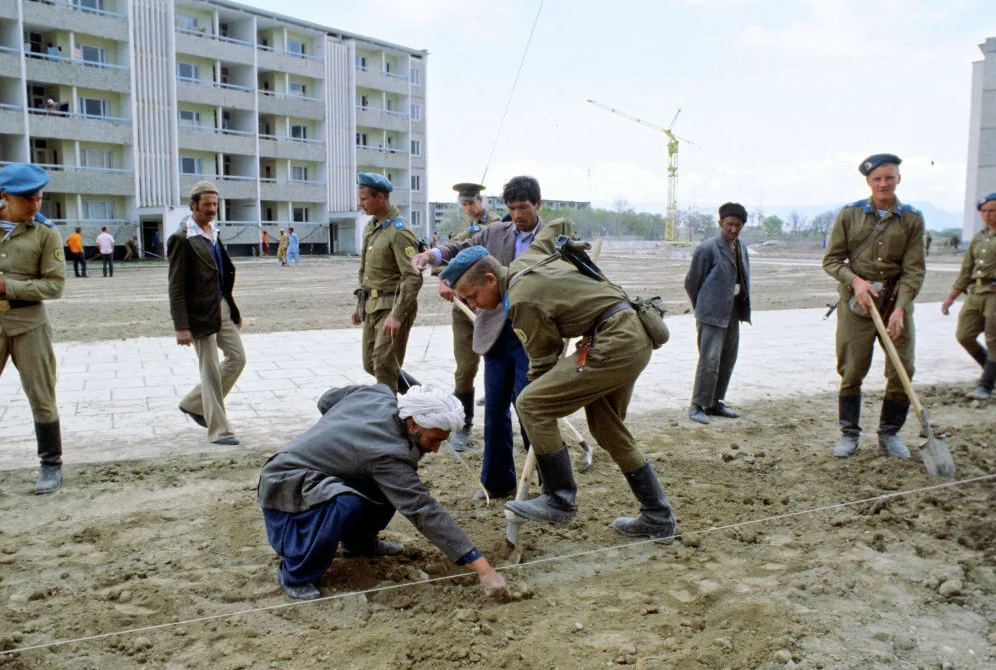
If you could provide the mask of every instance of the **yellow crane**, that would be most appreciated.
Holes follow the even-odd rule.
[[[665,128],[639,118],[588,98],[587,102],[622,117],[648,127],[665,134],[667,138],[668,159],[668,186],[665,221],[665,241],[677,241],[677,206],[676,201],[679,141],[692,145],[692,142],[674,135],[672,130],[682,109],[677,110],[669,126]]]

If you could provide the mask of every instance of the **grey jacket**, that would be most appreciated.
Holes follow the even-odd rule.
[[[696,320],[705,324],[723,328],[728,327],[733,311],[735,286],[737,282],[737,268],[733,253],[728,242],[721,235],[717,236],[701,243],[693,253],[692,261],[685,279],[685,289],[695,311]],[[750,270],[748,250],[742,240],[739,244],[743,282],[742,309],[738,320],[750,323],[751,318],[750,301]]]
[[[409,436],[400,416],[394,392],[385,384],[367,386],[351,386],[327,391],[317,403],[323,417],[311,428],[269,459],[262,470],[257,489],[257,503],[263,507],[293,513],[300,513],[343,493],[354,493],[372,502],[391,506],[404,516],[430,541],[452,560],[457,561],[475,548],[473,542],[439,502],[434,499],[418,476],[418,463],[423,453]]]
[[[461,250],[475,246],[484,246],[491,256],[495,257],[500,264],[507,267],[515,258],[515,224],[511,221],[499,221],[488,225],[470,238],[437,247],[444,261],[448,261],[457,255]],[[475,353],[485,355],[494,345],[502,331],[507,316],[502,308],[491,311],[477,310],[475,323],[472,348]],[[545,225],[540,218],[533,232],[534,238]]]

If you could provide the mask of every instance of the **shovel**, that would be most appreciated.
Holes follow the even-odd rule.
[[[913,389],[911,382],[893,342],[889,336],[874,300],[869,300],[870,306],[869,313],[872,318],[884,348],[898,374],[904,388],[922,427],[922,434],[927,436],[926,441],[920,445],[919,449],[921,458],[930,476],[937,478],[950,478],[954,476],[955,469],[951,456],[943,438],[934,435],[925,411]]]

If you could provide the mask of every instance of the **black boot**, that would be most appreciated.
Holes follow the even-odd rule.
[[[671,506],[663,489],[651,466],[648,461],[642,466],[625,474],[626,479],[634,495],[640,504],[640,515],[634,518],[622,517],[615,519],[612,526],[621,534],[631,537],[649,537],[659,543],[668,544],[673,542],[677,529]]]
[[[467,392],[455,392],[454,395],[461,403],[464,409],[465,422],[463,427],[459,430],[453,433],[450,438],[450,445],[455,451],[460,452],[466,451],[469,445],[469,441],[474,413],[474,390]]]
[[[555,452],[544,454],[537,454],[537,467],[541,474],[543,494],[527,501],[510,501],[505,504],[506,509],[529,521],[538,521],[550,523],[557,527],[563,527],[569,524],[577,512],[576,498],[577,490],[567,447],[562,447]]]
[[[980,346],[979,348],[973,356],[980,366],[984,368],[988,359],[988,352],[986,348]]]
[[[878,430],[879,444],[882,449],[886,450],[889,456],[906,459],[910,457],[909,451],[898,436],[899,431],[906,421],[910,403],[884,397],[880,415],[880,422]]]
[[[857,451],[860,431],[861,394],[849,396],[838,396],[839,422],[842,434],[837,443],[834,450],[834,457],[845,458],[852,456]]]
[[[399,370],[397,376],[398,390],[398,394],[405,395],[411,387],[420,385],[420,382],[410,375],[402,370]]]
[[[982,400],[986,400],[990,399],[996,380],[996,362],[989,361],[987,360],[984,365],[982,374],[980,378],[976,389],[966,395],[969,399]]]
[[[41,470],[34,490],[35,494],[46,494],[56,491],[61,487],[62,479],[61,465],[62,447],[60,421],[41,424],[35,422],[35,428],[38,454],[41,462]]]

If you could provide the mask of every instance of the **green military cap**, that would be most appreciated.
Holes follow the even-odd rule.
[[[458,200],[461,202],[469,202],[475,200],[486,187],[480,184],[466,182],[456,184],[451,188],[458,192]]]
[[[893,164],[899,166],[903,160],[894,154],[884,153],[868,156],[859,166],[859,171],[862,175],[867,177],[872,171],[884,164]]]

